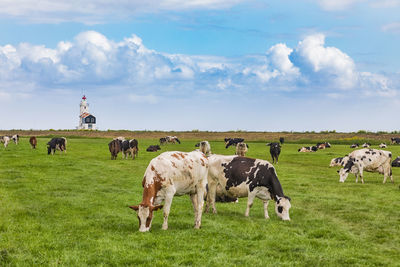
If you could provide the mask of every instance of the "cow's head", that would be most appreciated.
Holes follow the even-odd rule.
[[[282,197],[276,196],[275,209],[277,216],[283,220],[290,220],[289,214],[289,210],[291,207],[290,198],[286,196]]]
[[[357,173],[357,169],[355,165],[354,166],[355,159],[350,157],[351,158],[345,159],[347,158],[343,159],[343,163],[342,164],[344,167],[338,171],[340,178],[339,182],[344,182],[347,178],[349,173],[351,172],[351,173],[355,174]]]
[[[156,206],[148,205],[141,204],[137,206],[131,206],[129,207],[137,212],[137,216],[139,220],[139,231],[142,232],[146,232],[150,230],[153,217],[153,211],[157,211],[157,210],[162,208],[164,206],[162,205],[158,205]]]

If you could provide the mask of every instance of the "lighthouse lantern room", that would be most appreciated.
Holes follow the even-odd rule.
[[[89,105],[87,102],[86,97],[84,94],[80,103],[80,107],[79,124],[78,129],[85,129],[96,130],[96,117],[90,114],[89,111]]]

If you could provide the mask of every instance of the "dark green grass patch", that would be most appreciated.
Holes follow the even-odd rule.
[[[357,183],[351,174],[345,183],[340,183],[336,168],[328,168],[331,158],[345,155],[352,151],[347,145],[335,145],[331,148],[313,153],[298,153],[299,144],[284,144],[279,163],[275,165],[284,193],[292,198],[291,221],[285,222],[277,219],[272,202],[269,208],[271,220],[264,220],[262,202],[256,200],[248,218],[244,217],[247,199],[240,199],[238,203],[217,203],[218,214],[204,214],[201,230],[194,230],[192,207],[188,196],[174,197],[167,231],[161,230],[162,212],[156,212],[151,232],[147,233],[138,233],[138,221],[134,212],[128,208],[128,204],[138,204],[141,200],[142,192],[141,183],[145,169],[152,158],[166,150],[192,151],[196,142],[183,140],[181,145],[167,145],[162,147],[162,151],[151,153],[144,151],[148,145],[157,144],[157,139],[139,140],[139,157],[133,161],[119,159],[111,161],[107,145],[110,139],[68,139],[68,153],[48,156],[45,144],[49,138],[38,138],[38,150],[32,150],[24,137],[18,146],[11,143],[7,149],[0,147],[0,266],[31,265],[48,265],[79,266],[83,265],[176,266],[271,266],[397,266],[400,261],[400,191],[398,187],[400,179],[400,169],[394,168],[395,185],[390,183],[382,184],[383,176],[375,173],[365,173],[365,184]],[[270,160],[269,149],[264,143],[250,143],[248,156]],[[225,149],[223,142],[211,142],[213,152],[223,154],[234,154],[234,148]],[[400,146],[388,146],[395,156],[400,155]]]

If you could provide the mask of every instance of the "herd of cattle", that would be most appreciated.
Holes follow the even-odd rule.
[[[199,148],[191,152],[170,151],[162,153],[151,160],[145,172],[142,183],[143,191],[142,202],[138,205],[133,205],[129,207],[137,212],[139,223],[139,231],[145,232],[150,230],[154,211],[163,208],[164,221],[162,227],[165,231],[168,227],[168,218],[173,196],[189,195],[194,209],[194,228],[200,228],[204,202],[206,198],[205,213],[211,208],[213,213],[217,212],[215,202],[219,200],[232,201],[237,201],[238,198],[247,197],[247,207],[244,216],[249,216],[250,210],[256,197],[264,202],[264,217],[268,219],[268,204],[271,199],[275,202],[275,211],[278,217],[283,220],[290,220],[289,213],[291,206],[291,199],[284,194],[275,169],[271,163],[265,160],[245,157],[249,147],[242,138],[225,138],[225,149],[232,145],[237,148],[234,156],[211,154],[211,147],[208,141],[201,141],[194,146]],[[350,173],[354,174],[357,182],[359,177],[364,184],[363,172],[377,172],[384,175],[384,184],[389,176],[393,184],[392,167],[400,167],[400,156],[392,162],[392,153],[388,151],[369,148],[370,144],[364,143],[362,149],[356,150],[343,157],[331,159],[330,166],[342,166],[338,172],[340,177],[339,181],[344,182]],[[126,139],[122,137],[116,137],[108,145],[112,160],[116,159],[120,151],[124,159],[137,157],[139,149],[138,141],[134,139]],[[54,154],[56,150],[66,153],[67,138],[63,137],[51,139],[47,144],[48,154]],[[280,138],[279,142],[266,143],[270,148],[270,152],[273,163],[277,163],[285,138]],[[153,152],[161,149],[160,145],[171,143],[182,143],[176,136],[160,137],[160,144],[149,146],[146,151]],[[332,147],[327,141],[310,147],[301,147],[297,152],[313,152]],[[0,140],[6,148],[12,139],[16,145],[19,141],[19,135],[1,136]],[[34,150],[37,145],[37,138],[33,136],[28,140]],[[392,144],[400,144],[400,138],[392,138]],[[382,143],[378,147],[387,148],[386,144]],[[352,144],[350,148],[356,148],[359,144]]]

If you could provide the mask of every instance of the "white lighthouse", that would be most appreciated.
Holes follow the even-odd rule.
[[[92,115],[89,112],[89,104],[87,103],[85,95],[84,95],[80,103],[80,107],[79,124],[78,129],[85,129],[96,130],[96,118]]]

